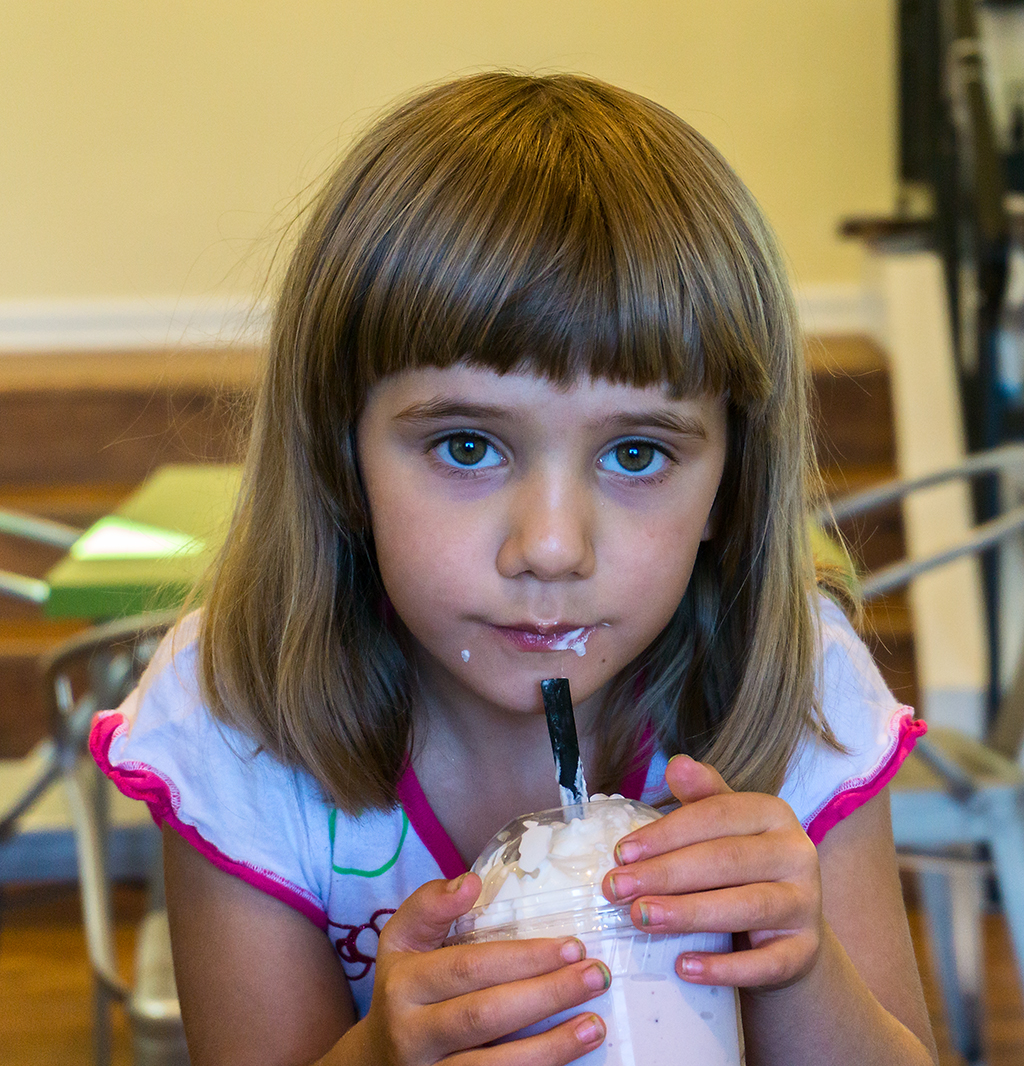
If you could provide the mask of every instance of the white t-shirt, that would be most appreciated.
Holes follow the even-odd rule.
[[[361,1017],[369,1007],[378,936],[387,917],[423,882],[464,872],[465,864],[433,813],[409,765],[399,784],[399,808],[352,817],[332,807],[308,773],[285,765],[240,734],[212,718],[198,695],[194,624],[187,621],[159,648],[139,688],[117,709],[96,715],[90,739],[91,752],[102,769],[127,796],[146,801],[157,824],[169,824],[213,863],[295,908],[327,932],[342,962]],[[823,599],[820,672],[823,712],[846,752],[839,752],[808,736],[798,748],[780,793],[817,844],[834,824],[879,792],[895,772],[924,728],[888,691],[866,649],[835,604]],[[651,803],[665,796],[666,754],[655,750],[647,767],[623,784],[622,793]]]

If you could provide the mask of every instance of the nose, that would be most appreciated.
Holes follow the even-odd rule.
[[[513,577],[527,573],[542,581],[587,578],[593,573],[595,562],[594,537],[594,503],[589,492],[572,479],[552,475],[538,474],[515,486],[511,491],[506,534],[498,551],[497,568],[502,577]]]

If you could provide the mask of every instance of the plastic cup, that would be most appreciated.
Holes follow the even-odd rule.
[[[738,1000],[734,989],[688,984],[675,974],[674,963],[681,951],[727,951],[732,947],[729,934],[655,934],[638,931],[630,919],[629,906],[608,902],[600,891],[603,877],[614,865],[614,846],[624,834],[661,816],[657,810],[631,799],[599,797],[588,803],[530,814],[513,820],[494,837],[472,867],[484,884],[475,908],[455,921],[447,945],[540,937],[576,936],[585,944],[588,957],[601,959],[613,974],[609,991],[581,1006],[562,1012],[505,1038],[512,1039],[541,1032],[582,1011],[592,1011],[602,1016],[608,1032],[602,1046],[577,1061],[592,1066],[741,1066]]]

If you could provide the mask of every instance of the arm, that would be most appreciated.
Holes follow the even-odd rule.
[[[297,911],[239,879],[215,867],[172,830],[164,828],[165,877],[176,981],[193,1066],[206,1064],[312,1062],[327,1051],[355,1021],[354,1006],[343,971],[326,935]]]
[[[741,993],[750,1066],[798,1062],[843,1063],[853,1059],[864,1066],[892,1063],[936,1063],[937,1055],[909,933],[898,876],[889,815],[888,789],[881,793],[831,829],[818,849],[822,889],[823,933],[818,958],[806,977],[787,988]],[[775,1048],[791,1047],[800,1058],[780,1057]]]
[[[676,965],[681,977],[697,983],[741,986],[748,1066],[934,1066],[937,1059],[911,945],[897,877],[886,791],[835,826],[817,852],[785,802],[771,796],[732,793],[714,770],[684,757],[671,760],[665,777],[682,807],[620,841],[620,857],[631,861],[610,874],[605,888],[609,898],[632,899],[634,923],[651,931],[731,930],[747,947],[729,954],[682,956]]]
[[[164,829],[165,875],[177,987],[193,1066],[259,1063],[295,1066],[319,1062],[324,1066],[393,1066],[444,1062],[464,1048],[476,1049],[457,1056],[463,1066],[561,1066],[598,1046],[605,1035],[600,1018],[585,1012],[540,1035],[491,1048],[479,1045],[597,996],[607,988],[607,969],[583,958],[582,944],[575,939],[523,941],[438,949],[453,919],[475,903],[480,880],[468,876],[455,883],[429,882],[414,893],[385,924],[379,945],[373,999],[367,1017],[358,1021],[347,982],[327,936],[293,909],[212,865],[170,829]]]

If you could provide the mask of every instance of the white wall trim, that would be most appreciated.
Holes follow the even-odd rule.
[[[880,301],[866,285],[855,283],[820,283],[801,286],[795,290],[801,325],[804,333],[809,336],[864,335],[877,339],[880,332],[881,320]]]
[[[243,297],[214,300],[159,298],[150,299],[0,300],[0,355],[66,352],[89,352],[222,347],[234,345],[259,345],[264,338],[269,317],[267,306]],[[877,315],[864,287],[856,284],[821,284],[804,286],[796,291],[803,330],[810,335],[877,334]]]
[[[22,354],[192,348],[259,345],[265,333],[267,321],[266,307],[252,300],[239,297],[216,300],[160,299],[113,300],[103,299],[0,301],[0,354]]]

